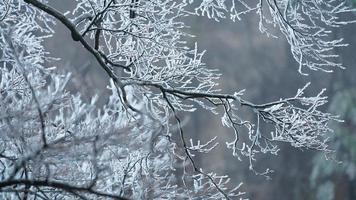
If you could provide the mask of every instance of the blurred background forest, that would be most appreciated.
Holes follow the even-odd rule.
[[[197,36],[189,41],[192,45],[196,41],[200,50],[207,50],[204,61],[208,66],[219,69],[222,74],[220,85],[224,92],[232,92],[242,89],[246,89],[246,99],[259,103],[277,100],[281,97],[293,96],[298,88],[302,87],[308,82],[313,83],[308,90],[309,94],[317,94],[322,88],[326,88],[329,99],[328,107],[322,108],[340,116],[345,122],[331,125],[335,131],[330,137],[332,147],[337,151],[336,158],[341,164],[331,161],[326,161],[323,155],[310,150],[301,151],[286,145],[282,145],[278,156],[273,157],[267,156],[259,158],[255,165],[261,172],[268,168],[275,170],[271,176],[272,180],[267,180],[262,176],[257,176],[248,169],[248,161],[239,161],[226,150],[224,143],[225,139],[232,137],[231,130],[222,127],[220,119],[209,113],[198,112],[185,116],[186,124],[184,128],[191,138],[206,141],[217,135],[221,144],[213,153],[199,157],[199,165],[216,172],[229,174],[235,183],[244,182],[244,188],[250,199],[265,200],[303,199],[308,200],[356,200],[356,33],[356,24],[333,29],[333,34],[335,38],[343,37],[345,42],[350,44],[347,48],[334,49],[346,69],[337,69],[332,73],[308,71],[309,76],[303,76],[297,73],[298,66],[291,55],[288,44],[280,33],[271,31],[280,38],[276,39],[269,38],[258,31],[258,17],[254,12],[244,16],[242,21],[234,22],[227,19],[218,22],[202,17],[187,19],[187,24],[192,28],[187,31]],[[99,94],[101,103],[106,102],[108,78],[93,58],[82,48],[72,40],[68,32],[59,22],[56,28],[55,37],[47,41],[46,45],[52,56],[62,59],[56,62],[58,69],[72,72],[71,90],[79,90],[87,100],[94,94]],[[75,1],[67,0],[60,1],[50,1],[53,6],[64,12],[73,7]],[[356,19],[356,12],[341,17]],[[246,112],[246,117],[252,114]]]

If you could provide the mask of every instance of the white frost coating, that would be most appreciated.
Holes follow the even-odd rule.
[[[185,32],[184,18],[197,14],[205,15],[216,20],[228,17],[235,21],[248,12],[256,12],[260,17],[259,29],[268,35],[270,25],[279,28],[286,37],[291,46],[291,52],[300,65],[299,73],[305,74],[304,69],[329,71],[342,65],[333,61],[336,56],[329,52],[335,47],[343,46],[342,40],[330,40],[330,28],[353,22],[338,21],[339,14],[351,11],[341,0],[320,1],[262,0],[257,2],[218,0],[187,1],[159,0],[76,0],[76,7],[62,14],[47,5],[47,1],[27,0],[5,0],[0,3],[0,161],[0,198],[16,199],[18,193],[33,198],[37,195],[53,198],[70,199],[77,197],[94,198],[171,199],[244,199],[244,192],[240,190],[241,183],[230,183],[228,176],[206,171],[194,161],[194,155],[201,153],[209,153],[217,147],[218,136],[206,139],[204,145],[199,141],[186,141],[190,130],[184,130],[179,112],[193,112],[197,109],[204,109],[221,116],[222,124],[232,129],[233,139],[226,142],[226,146],[238,160],[248,160],[252,171],[258,174],[267,176],[271,169],[260,172],[252,165],[259,153],[278,154],[278,142],[288,143],[297,148],[308,148],[330,153],[327,144],[330,121],[338,120],[336,116],[318,110],[327,100],[322,91],[318,94],[310,97],[303,95],[309,84],[298,90],[295,96],[263,104],[254,104],[244,99],[244,89],[231,94],[225,94],[217,87],[220,76],[216,69],[208,68],[202,61],[204,53],[199,51],[197,43],[192,47],[187,44],[187,37],[193,37]],[[88,104],[82,101],[80,94],[71,94],[64,89],[71,74],[60,75],[51,65],[52,59],[43,47],[43,40],[53,37],[53,27],[58,20],[70,30],[72,39],[81,43],[84,49],[90,52],[107,74],[110,81],[108,88],[112,93],[107,103],[101,108],[96,107],[96,96]],[[238,110],[244,106],[256,115],[255,120],[247,121]],[[262,122],[272,125],[268,133],[260,130]],[[247,140],[242,141],[242,134],[247,135]]]
[[[274,36],[268,32],[271,27],[278,27],[286,38],[291,47],[291,51],[295,60],[299,63],[299,74],[308,75],[304,68],[312,70],[320,70],[326,72],[331,72],[336,68],[343,68],[341,63],[335,62],[335,58],[339,56],[334,54],[333,48],[337,47],[346,46],[342,38],[333,40],[329,40],[332,38],[332,28],[339,27],[342,25],[356,22],[355,20],[351,20],[345,21],[340,18],[341,14],[356,11],[347,5],[347,1],[341,0],[329,0],[325,1],[307,0],[300,1],[294,0],[255,0],[251,1],[243,0],[197,0],[193,2],[200,3],[199,7],[195,9],[197,14],[205,15],[218,21],[220,18],[224,18],[229,15],[232,20],[241,20],[242,15],[252,12],[256,12],[259,16],[259,28],[262,33],[266,33],[269,36]]]

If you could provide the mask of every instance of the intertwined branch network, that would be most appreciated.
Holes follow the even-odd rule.
[[[189,132],[183,128],[179,112],[193,112],[197,109],[204,109],[221,116],[222,124],[230,128],[235,139],[226,142],[226,147],[240,160],[248,159],[251,170],[267,177],[271,170],[260,172],[253,167],[256,156],[261,153],[278,154],[278,142],[288,143],[297,148],[319,150],[328,153],[332,152],[327,145],[330,121],[339,120],[336,116],[324,112],[319,108],[328,101],[322,91],[313,97],[303,95],[309,83],[297,91],[295,96],[284,98],[264,104],[255,104],[244,98],[244,90],[238,90],[233,94],[226,94],[217,87],[220,75],[217,70],[206,66],[202,61],[204,53],[199,51],[197,45],[188,44],[187,39],[193,36],[185,32],[188,28],[183,19],[197,15],[207,16],[218,21],[226,17],[238,22],[247,13],[255,12],[259,17],[259,30],[268,36],[275,37],[269,30],[275,26],[282,32],[290,45],[293,56],[299,64],[299,73],[305,75],[311,70],[330,72],[336,68],[342,68],[341,63],[337,63],[332,50],[336,47],[345,46],[341,39],[330,40],[331,29],[355,21],[342,21],[337,16],[352,11],[343,0],[322,1],[314,0],[261,0],[256,2],[239,0],[177,0],[76,0],[74,8],[64,13],[51,6],[51,2],[44,0],[1,0],[0,5],[0,160],[0,197],[7,199],[95,199],[99,198],[126,199],[228,199],[243,198],[244,193],[240,189],[241,183],[232,188],[228,176],[207,172],[193,160],[196,154],[210,152],[217,146],[216,137],[207,139],[206,143],[192,140],[188,143]],[[43,46],[44,41],[55,37],[53,27],[60,23],[64,25],[73,41],[77,42],[97,60],[97,66],[105,71],[110,81],[109,89],[112,93],[107,103],[101,108],[96,107],[96,97],[89,103],[84,103],[79,94],[68,93],[65,88],[71,74],[60,75],[52,66],[53,59]],[[250,121],[241,116],[240,109],[245,107],[255,114],[255,120]],[[270,132],[261,132],[262,123],[271,125]],[[247,140],[242,140],[240,135],[247,135]]]

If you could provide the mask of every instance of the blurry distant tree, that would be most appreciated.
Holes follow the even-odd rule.
[[[262,0],[255,2],[239,0],[206,0],[196,1],[177,0],[77,0],[75,8],[62,14],[46,0],[0,0],[0,138],[0,199],[195,199],[229,199],[244,198],[244,193],[240,189],[240,184],[231,188],[228,177],[204,170],[204,166],[198,166],[194,160],[195,154],[208,153],[218,145],[215,138],[206,138],[206,142],[188,140],[188,134],[182,127],[179,112],[193,112],[197,109],[204,109],[221,116],[222,124],[232,129],[233,139],[226,142],[226,147],[231,150],[233,156],[240,160],[247,159],[253,172],[267,177],[272,170],[258,171],[253,167],[256,156],[261,153],[278,154],[280,141],[301,149],[311,149],[331,153],[327,143],[330,130],[329,121],[339,121],[336,116],[320,111],[319,107],[327,103],[327,97],[323,96],[324,90],[312,97],[303,95],[309,83],[297,91],[295,96],[257,105],[244,98],[244,90],[238,90],[233,94],[225,94],[217,87],[220,76],[216,69],[207,68],[202,61],[203,53],[197,47],[188,45],[186,41],[191,35],[187,34],[184,19],[194,15],[205,15],[218,21],[229,16],[233,20],[240,20],[243,14],[256,11],[260,18],[259,31],[273,37],[268,28],[278,27],[290,43],[292,55],[299,64],[299,74],[307,75],[307,69],[330,72],[335,68],[342,68],[341,63],[334,62],[333,47],[345,46],[341,39],[330,40],[330,28],[353,22],[338,20],[338,14],[353,11],[341,0],[320,1]],[[73,40],[78,42],[97,60],[97,65],[105,71],[110,81],[108,88],[112,93],[107,104],[100,108],[95,105],[97,97],[93,97],[90,103],[83,102],[79,94],[73,94],[64,90],[71,74],[59,74],[54,67],[50,67],[54,59],[43,47],[43,41],[52,39],[54,33],[53,28],[58,22],[66,26]],[[248,121],[238,112],[241,107],[249,108],[255,115],[255,121]],[[241,139],[240,134],[248,134],[247,141]],[[270,132],[262,132],[260,127],[267,127]],[[177,169],[183,173],[174,173]]]
[[[330,106],[330,111],[339,114],[342,119],[344,119],[344,123],[334,125],[335,134],[331,136],[331,141],[337,153],[336,152],[337,157],[340,161],[339,166],[332,162],[328,162],[319,156],[315,157],[313,162],[314,162],[312,174],[310,178],[312,186],[314,186],[317,190],[316,195],[317,199],[352,199],[356,198],[356,193],[354,189],[356,186],[356,136],[355,132],[356,124],[356,90],[345,90],[337,93],[333,99]],[[338,190],[342,190],[342,192],[337,192]]]

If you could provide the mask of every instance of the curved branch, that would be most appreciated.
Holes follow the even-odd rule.
[[[36,0],[23,0],[27,3],[30,4],[39,9],[54,17],[62,23],[71,31],[71,35],[74,41],[79,41],[84,47],[87,50],[94,56],[100,65],[105,71],[111,79],[113,79],[118,90],[120,90],[122,95],[122,98],[126,106],[127,106],[132,110],[136,112],[140,112],[138,110],[131,106],[128,102],[126,92],[124,89],[123,85],[120,80],[111,69],[105,62],[105,59],[103,59],[99,51],[93,48],[76,29],[75,25],[67,18],[64,15],[54,8],[51,7]],[[125,69],[128,67],[122,66],[121,67]],[[120,65],[114,64],[118,67]]]
[[[21,185],[39,187],[48,187],[65,191],[66,192],[76,195],[79,195],[76,193],[83,193],[94,194],[94,195],[113,199],[120,200],[128,200],[125,198],[117,195],[100,192],[92,189],[93,188],[87,187],[83,187],[75,186],[59,182],[53,181],[49,181],[43,180],[45,181],[37,180],[25,180],[19,179],[21,180],[10,180],[2,182],[0,182],[0,192],[5,190],[2,189],[4,188],[16,185]]]

